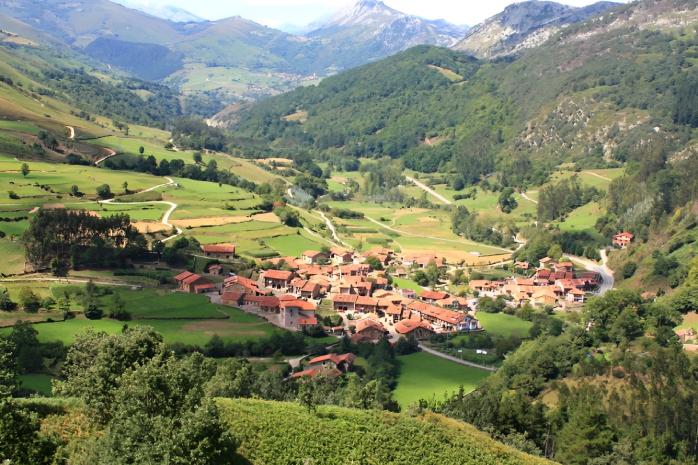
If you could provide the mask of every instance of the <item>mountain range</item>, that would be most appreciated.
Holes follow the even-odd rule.
[[[126,0],[115,0],[115,3],[117,3],[132,9],[138,10],[156,17],[168,20],[177,23],[200,22],[204,22],[205,20],[184,9],[169,5],[159,5],[145,4],[138,2]]]
[[[235,17],[214,21],[204,21],[183,10],[167,7],[157,9],[122,0],[130,8],[105,0],[78,0],[68,3],[64,0],[0,0],[0,13],[12,18],[4,21],[9,31],[23,29],[46,44],[68,46],[93,66],[119,69],[137,77],[150,80],[162,80],[188,93],[217,93],[221,99],[231,102],[274,94],[297,87],[315,76],[321,77],[378,60],[414,46],[423,44],[454,48],[481,56],[494,56],[538,43],[564,24],[583,19],[614,5],[608,2],[582,9],[546,2],[523,2],[467,32],[469,27],[452,24],[445,20],[428,20],[400,12],[377,0],[359,0],[343,8],[329,19],[312,24],[304,35],[295,35],[266,27],[240,17]],[[481,36],[495,29],[504,30],[492,43],[482,44]]]

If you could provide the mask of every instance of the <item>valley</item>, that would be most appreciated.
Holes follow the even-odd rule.
[[[697,406],[698,257],[697,182],[698,25],[695,4],[682,0],[646,0],[620,5],[605,2],[583,8],[537,2],[518,3],[470,30],[406,15],[379,2],[362,1],[343,10],[307,36],[294,36],[239,18],[175,23],[107,2],[28,2],[23,6],[0,0],[0,28],[14,32],[0,43],[0,427],[18,437],[0,437],[0,459],[18,463],[344,463],[539,463],[594,465],[610,463],[696,464],[698,439],[691,414]],[[518,31],[485,44],[480,40],[503,24]],[[406,23],[428,35],[407,37],[395,28]],[[108,17],[97,32],[80,22]],[[147,31],[139,37],[130,28],[135,24]]]

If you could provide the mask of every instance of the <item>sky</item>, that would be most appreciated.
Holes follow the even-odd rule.
[[[127,0],[131,2],[154,5],[170,5],[184,9],[204,19],[215,20],[238,15],[261,24],[276,28],[283,25],[304,26],[320,18],[329,16],[353,0],[147,0]],[[385,5],[400,11],[428,19],[444,19],[455,24],[467,24],[472,26],[500,12],[508,5],[515,2],[508,0],[460,0],[384,0]],[[559,2],[575,6],[586,6],[599,0],[558,0]],[[628,0],[615,0],[621,2]]]

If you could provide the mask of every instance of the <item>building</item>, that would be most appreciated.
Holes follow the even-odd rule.
[[[291,281],[296,274],[291,271],[272,270],[268,270],[263,273],[262,277],[264,284],[264,286],[269,288],[286,291],[290,286]]]
[[[683,343],[694,339],[695,337],[695,331],[691,328],[686,328],[688,329],[684,329],[676,330],[675,332],[678,338],[679,338],[679,342]]]
[[[632,242],[634,235],[627,232],[624,232],[613,236],[612,244],[620,246],[618,247],[622,248],[626,248],[628,244]]]
[[[238,292],[223,292],[221,299],[222,304],[228,306],[238,307],[242,305],[245,294]]]
[[[557,273],[561,272],[566,273],[572,273],[574,272],[574,268],[573,263],[569,262],[563,262],[559,263],[555,263],[554,265],[555,271]]]
[[[244,295],[242,304],[249,307],[258,307],[262,311],[270,313],[279,313],[280,303],[280,299],[276,297],[270,296]]]
[[[302,254],[301,258],[305,263],[310,264],[316,264],[320,262],[328,259],[328,256],[324,253],[317,251],[311,250],[307,250]]]
[[[174,282],[178,285],[179,289],[189,293],[197,293],[196,286],[214,285],[212,281],[197,274],[189,272],[184,272],[174,277]]]
[[[439,292],[426,290],[421,293],[419,297],[421,301],[433,303],[439,300],[445,299],[449,297],[449,294],[445,292]]]
[[[302,298],[309,299],[318,299],[321,294],[321,285],[316,282],[308,281],[300,290],[300,294]]]
[[[378,301],[372,297],[362,296],[357,296],[355,304],[355,311],[362,313],[374,313],[377,309],[378,305]]]
[[[208,273],[216,276],[220,276],[222,272],[222,267],[219,265],[213,265],[208,267]]]
[[[353,254],[347,250],[335,247],[330,249],[331,256],[330,254],[330,259],[336,260],[342,263],[353,263]]]
[[[580,290],[575,287],[576,288],[572,288],[567,292],[566,297],[566,301],[571,302],[573,302],[584,303],[586,298],[586,294],[585,292]]]
[[[259,284],[255,281],[238,275],[224,279],[224,288],[226,291],[237,292],[241,292],[248,295],[271,295],[271,290],[259,288]]]
[[[332,297],[334,311],[340,312],[355,311],[356,302],[358,298],[358,295],[344,294],[337,294]]]
[[[431,326],[426,323],[421,321],[405,320],[395,323],[395,329],[401,336],[406,337],[412,336],[418,340],[427,340],[435,332]]]
[[[224,259],[231,259],[235,257],[235,246],[229,245],[204,245],[203,250],[204,256],[209,258]]]
[[[206,283],[208,284],[198,284],[194,285],[194,293],[200,294],[207,293],[215,292],[218,290],[215,284],[211,283]]]
[[[406,288],[402,288],[397,291],[399,294],[405,298],[410,299],[414,299],[417,297],[416,293],[417,292],[412,289]]]
[[[282,300],[280,304],[280,322],[282,326],[301,329],[308,329],[318,324],[318,321],[315,315],[316,306],[310,302],[299,300]]]
[[[355,334],[361,335],[368,340],[372,342],[377,342],[384,337],[387,331],[383,325],[376,321],[368,318],[365,318],[358,321],[355,328],[356,328]]]
[[[349,371],[356,357],[354,354],[348,353],[346,354],[338,355],[334,354],[326,355],[314,358],[308,362],[307,369],[313,369],[320,372],[325,371],[338,370],[345,373]]]

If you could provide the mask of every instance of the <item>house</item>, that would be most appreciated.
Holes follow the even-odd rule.
[[[478,322],[467,315],[449,310],[419,301],[412,301],[407,303],[403,301],[403,306],[411,311],[411,318],[416,315],[422,321],[426,321],[435,327],[445,331],[467,331],[480,329]]]
[[[369,264],[352,264],[350,265],[340,266],[334,271],[334,275],[339,275],[337,276],[344,277],[367,276],[371,269]]]
[[[206,283],[208,284],[198,284],[194,285],[194,293],[201,294],[206,293],[215,292],[218,290],[215,284],[211,283]]]
[[[445,292],[439,292],[426,290],[421,293],[419,297],[421,301],[432,303],[437,302],[435,301],[446,299],[450,295]]]
[[[319,283],[313,282],[307,282],[301,289],[300,294],[302,298],[311,299],[316,299],[320,297],[321,291],[321,287]]]
[[[356,303],[358,296],[349,294],[337,294],[332,297],[333,305],[334,310],[338,312],[354,311]]]
[[[317,251],[311,250],[307,250],[301,255],[301,259],[308,264],[315,264],[328,259],[328,256],[324,253]]]
[[[345,373],[349,371],[353,362],[356,358],[355,354],[348,353],[346,354],[338,355],[334,354],[326,355],[314,358],[309,361],[307,367],[318,371],[325,371],[338,370]]]
[[[395,329],[401,336],[406,337],[412,336],[418,340],[423,340],[427,339],[432,335],[436,333],[431,326],[424,322],[420,321],[419,322],[411,320],[404,320],[396,323],[395,325]]]
[[[301,377],[307,376],[311,378],[315,378],[318,374],[318,371],[314,369],[307,369],[293,374],[289,376],[284,380],[286,381],[293,380],[303,378]]]
[[[291,280],[292,280],[296,274],[290,271],[272,270],[268,270],[263,273],[262,278],[265,286],[273,289],[286,290],[290,287]]]
[[[543,257],[545,258],[540,259],[540,267],[546,267],[555,262],[556,261],[552,258],[548,257]]]
[[[384,337],[387,331],[383,325],[376,321],[371,319],[365,318],[358,321],[356,325],[356,331],[355,333],[365,337],[372,342],[377,342]]]
[[[250,295],[271,295],[271,290],[260,288],[258,283],[248,278],[237,275],[224,280],[224,287],[226,291],[237,292],[241,292]]]
[[[417,297],[416,293],[417,292],[412,289],[406,288],[402,288],[397,291],[399,294],[405,298],[410,299],[414,299]]]
[[[545,287],[541,287],[539,291],[535,292],[531,297],[531,303],[535,305],[550,306],[555,306],[558,304],[559,298],[550,285]]]
[[[526,271],[530,268],[530,264],[528,262],[524,261],[516,261],[514,264],[514,268],[517,268]]]
[[[273,313],[279,313],[280,303],[280,299],[276,297],[270,296],[244,295],[243,300],[243,305],[251,307],[258,307],[262,311]]]
[[[220,276],[222,272],[222,267],[219,265],[213,265],[208,267],[208,273],[216,276]]]
[[[586,293],[574,287],[567,292],[566,297],[566,301],[571,302],[575,302],[584,303],[586,298]]]
[[[688,329],[684,329],[676,330],[675,332],[681,343],[688,342],[686,341],[693,340],[695,337],[695,331],[691,328],[686,328]]]
[[[470,289],[474,291],[479,293],[479,295],[484,295],[493,294],[496,288],[490,281],[486,280],[470,280],[469,285]]]
[[[352,253],[344,249],[338,248],[333,246],[330,250],[330,258],[338,261],[342,263],[352,263],[353,259]]]
[[[221,296],[221,302],[223,305],[237,307],[242,305],[243,299],[245,294],[238,292],[224,292]]]
[[[204,245],[203,250],[204,256],[208,258],[227,259],[231,259],[235,257],[235,246],[229,245]]]
[[[627,232],[624,232],[613,236],[612,243],[619,246],[621,248],[626,248],[629,243],[633,241],[634,235]]]
[[[436,301],[435,303],[440,306],[448,308],[453,308],[457,310],[469,310],[469,304],[467,298],[457,297],[448,297],[441,300]]]
[[[174,281],[179,287],[182,290],[189,293],[197,293],[196,286],[213,285],[212,281],[197,274],[189,272],[184,272],[174,277]],[[199,288],[202,289],[209,289],[207,288]],[[215,285],[214,288],[215,291]]]
[[[282,300],[280,303],[280,322],[282,326],[302,329],[308,329],[318,324],[318,321],[315,315],[316,306],[310,302],[299,300]]]
[[[374,313],[377,309],[378,305],[378,301],[370,297],[364,296],[357,296],[355,304],[355,311],[362,313]]]
[[[573,273],[574,269],[573,268],[573,263],[569,262],[562,262],[560,263],[556,263],[554,264],[555,272]]]

